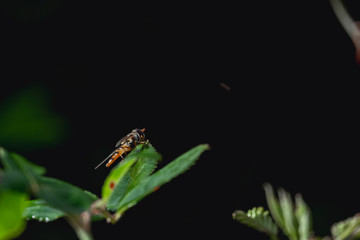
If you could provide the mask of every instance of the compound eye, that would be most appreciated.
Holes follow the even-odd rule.
[[[137,129],[133,130],[139,134],[139,136],[143,136],[144,134],[143,130],[144,131],[145,130]]]
[[[134,140],[137,141],[143,140],[145,139],[145,135],[144,133],[145,129],[135,129],[132,131],[134,138]]]

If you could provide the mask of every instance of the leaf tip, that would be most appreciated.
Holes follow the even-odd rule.
[[[268,190],[272,190],[272,185],[270,183],[266,182],[264,184],[263,182],[263,187],[265,191]]]
[[[238,214],[241,210],[237,210],[232,213],[232,217],[235,221]]]
[[[4,147],[0,146],[0,157],[2,157],[5,153],[6,151]]]
[[[204,144],[203,145],[207,148],[204,150],[211,150],[211,148],[210,144],[206,143]]]

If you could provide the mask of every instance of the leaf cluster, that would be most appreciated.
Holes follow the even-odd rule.
[[[276,196],[272,187],[270,184],[266,183],[264,187],[267,203],[271,216],[270,216],[268,211],[261,207],[251,209],[246,212],[238,210],[233,213],[233,218],[239,222],[244,224],[268,235],[273,240],[278,239],[278,228],[291,240],[319,240],[323,239],[344,240],[351,240],[360,239],[360,215],[355,216],[334,224],[331,229],[331,238],[327,237],[323,238],[314,236],[312,229],[312,221],[310,208],[307,205],[300,194],[295,195],[294,202],[289,193],[280,188],[278,191],[278,195]]]
[[[0,239],[10,239],[19,235],[25,228],[27,220],[37,220],[41,222],[50,222],[62,217],[65,217],[74,229],[80,239],[92,239],[90,228],[91,221],[106,219],[110,222],[114,223],[131,207],[135,205],[142,199],[153,192],[159,187],[187,170],[198,159],[202,152],[210,148],[205,144],[199,145],[189,150],[161,169],[155,172],[156,165],[162,156],[149,144],[137,146],[126,158],[113,168],[105,180],[102,189],[101,198],[90,192],[58,179],[44,176],[46,169],[34,164],[17,154],[8,152],[0,147],[0,159],[4,169],[0,169],[0,210],[1,214],[0,223]]]
[[[251,218],[255,220],[250,222],[248,218],[239,218],[238,215],[239,211],[235,211],[233,215],[234,219],[255,229],[265,233],[272,239],[277,239],[278,228],[280,228],[285,235],[291,240],[308,240],[311,235],[311,212],[299,193],[295,198],[295,203],[291,198],[290,194],[283,189],[279,189],[278,193],[278,197],[275,195],[273,189],[270,184],[264,184],[267,203],[271,214],[271,217],[268,213],[268,211],[264,211],[262,207],[255,208],[252,210]]]
[[[351,240],[360,239],[360,215],[358,214],[354,216],[334,224],[331,228],[331,233],[334,240]]]
[[[151,145],[139,145],[118,165],[114,167],[106,179],[102,188],[102,198],[94,206],[95,211],[102,212],[105,210],[116,213],[111,216],[107,214],[108,221],[115,223],[124,213],[124,212],[136,204],[145,197],[155,191],[162,185],[181,174],[191,167],[199,157],[201,153],[209,148],[207,144],[202,144],[193,148],[181,155],[161,169],[155,172],[154,171],[158,162],[161,160],[161,156]]]

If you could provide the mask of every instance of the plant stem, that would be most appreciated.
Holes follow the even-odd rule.
[[[77,235],[80,240],[93,240],[92,234],[86,231],[82,228],[76,228],[78,229],[74,229]]]
[[[82,224],[82,222],[81,217],[77,216],[67,216],[67,219],[70,224],[76,233],[76,234],[80,240],[93,240],[93,237],[91,233],[90,228],[85,226],[87,224]]]

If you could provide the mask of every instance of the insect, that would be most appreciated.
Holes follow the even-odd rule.
[[[117,142],[115,146],[115,150],[106,158],[99,164],[94,168],[96,169],[101,166],[101,165],[107,161],[106,166],[107,167],[109,167],[114,161],[120,157],[123,159],[123,155],[127,156],[127,153],[132,151],[137,145],[137,144],[141,144],[146,143],[145,139],[145,135],[144,133],[145,129],[135,129],[130,133],[128,134]]]

